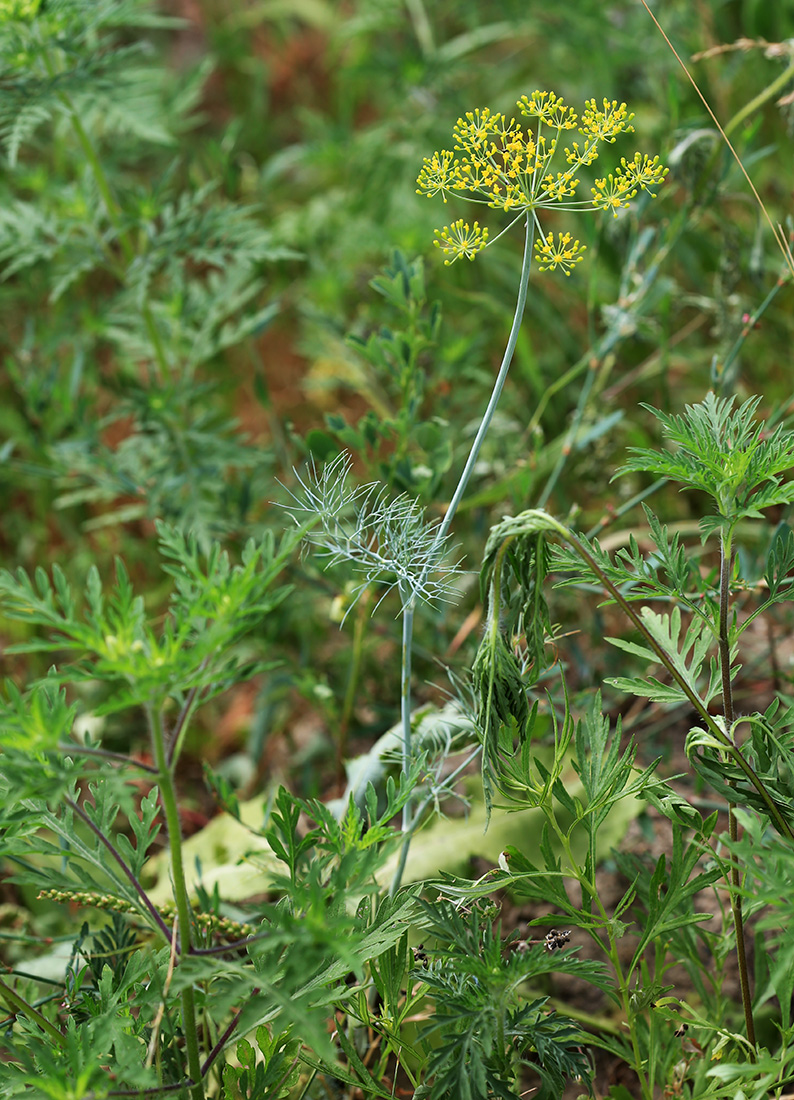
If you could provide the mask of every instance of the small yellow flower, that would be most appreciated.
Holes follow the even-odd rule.
[[[643,155],[636,151],[632,160],[627,162],[625,158],[621,158],[621,168],[617,171],[650,193],[651,197],[655,197],[655,193],[650,191],[650,187],[661,185],[669,170],[661,164],[658,155],[651,159],[647,154]]]
[[[576,126],[578,119],[572,108],[566,106],[563,100],[553,92],[535,90],[530,97],[523,95],[517,105],[525,117],[535,117],[559,129],[570,129]]]
[[[573,177],[573,172],[569,170],[564,173],[557,173],[556,178],[549,173],[543,180],[543,193],[550,199],[554,201],[561,201],[567,196],[573,196],[578,185],[579,181]]]
[[[459,118],[453,130],[455,149],[472,153],[481,153],[493,143],[493,135],[504,133],[504,116],[499,113],[492,114],[489,108],[485,107],[471,112],[467,112],[465,119]]]
[[[443,150],[433,153],[432,158],[424,158],[423,166],[417,179],[418,186],[416,194],[426,194],[428,198],[440,193],[445,203],[447,201],[446,192],[451,190],[460,189],[468,185],[460,180],[456,170],[458,163],[453,152]]]
[[[563,234],[558,233],[557,243],[555,245],[553,232],[549,232],[547,237],[538,239],[535,243],[535,259],[539,262],[539,271],[552,270],[560,267],[568,277],[574,265],[583,259],[582,253],[587,247],[580,244],[578,240],[572,241],[571,234],[567,232]]]
[[[596,187],[591,188],[594,206],[598,209],[607,210],[612,210],[614,218],[618,216],[618,211],[622,208],[630,207],[630,200],[637,194],[637,186],[633,181],[617,171],[614,175],[610,173],[606,178],[595,180]]]
[[[445,264],[449,265],[462,257],[466,257],[472,260],[478,251],[485,247],[488,239],[488,228],[481,229],[476,220],[471,227],[460,218],[450,226],[436,231],[435,245],[441,248],[444,253],[452,255],[452,259],[444,260]]]
[[[604,99],[602,109],[597,108],[595,99],[591,99],[585,104],[580,131],[583,135],[610,142],[614,142],[618,134],[622,132],[633,132],[634,128],[629,124],[635,115],[628,113],[626,103],[618,104],[616,100],[611,101]]]
[[[565,147],[565,155],[568,163],[578,166],[582,165],[586,166],[594,162],[598,157],[598,147],[596,138],[586,138],[583,148],[580,150],[578,142],[573,142],[571,147]]]

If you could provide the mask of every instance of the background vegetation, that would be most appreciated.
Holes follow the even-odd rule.
[[[92,563],[108,581],[120,554],[152,620],[164,614],[171,585],[157,551],[156,520],[238,551],[248,540],[290,528],[287,491],[310,454],[320,460],[348,447],[356,476],[414,496],[436,517],[450,497],[487,400],[512,317],[521,262],[521,235],[508,236],[471,263],[444,267],[432,230],[460,214],[415,193],[421,159],[446,146],[456,118],[479,105],[511,114],[520,95],[548,87],[576,106],[589,97],[625,100],[635,115],[636,145],[671,166],[660,195],[616,219],[595,216],[575,227],[589,251],[569,279],[532,271],[525,319],[507,388],[453,531],[463,562],[459,601],[418,617],[414,666],[416,702],[442,705],[451,679],[466,678],[478,646],[482,609],[476,575],[490,527],[506,515],[542,506],[583,532],[599,531],[612,549],[643,524],[639,496],[686,537],[695,535],[703,501],[636,473],[611,483],[629,448],[658,443],[660,427],[642,403],[675,414],[713,389],[723,396],[761,394],[761,413],[773,426],[794,427],[793,315],[788,271],[758,204],[694,89],[640,2],[445,0],[174,1],[151,9],[97,2],[95,23],[73,42],[64,4],[63,50],[89,59],[39,99],[20,73],[20,44],[7,33],[1,91],[0,282],[0,492],[2,565],[8,570],[58,567],[79,591]],[[283,577],[293,590],[244,641],[253,674],[207,703],[188,730],[179,783],[183,833],[199,832],[217,812],[201,778],[202,764],[212,765],[215,786],[247,800],[284,784],[303,798],[339,798],[356,759],[396,726],[400,707],[398,600],[379,589],[353,604],[350,572],[307,556],[290,560]],[[663,1],[654,10],[731,140],[776,224],[788,222],[794,185],[793,13],[784,3]],[[586,695],[625,665],[625,657],[600,645],[613,616],[578,589],[554,596],[553,617],[562,623],[559,651],[572,696]],[[102,714],[107,684],[78,686],[79,723],[109,749],[151,760],[145,729],[134,709]],[[742,671],[737,697],[771,694],[790,685],[787,618],[779,608]],[[669,709],[642,713],[614,692],[604,705],[641,726],[640,759],[677,756]],[[0,886],[11,924],[24,912],[36,934],[63,930],[64,909],[9,881]],[[3,673],[21,686],[46,673],[51,656],[34,652],[7,654]],[[30,641],[36,631],[27,623],[1,622],[2,646]],[[742,551],[762,560],[769,527]],[[114,49],[91,53],[109,33]],[[442,843],[455,848],[457,819]]]

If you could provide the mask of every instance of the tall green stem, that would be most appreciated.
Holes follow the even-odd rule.
[[[748,116],[770,101],[787,87],[794,75],[794,60],[766,87],[736,113],[725,126],[725,134],[729,135],[739,128]]]
[[[338,736],[336,748],[337,779],[340,783],[344,781],[345,773],[344,762],[347,750],[349,728],[355,702],[363,655],[363,646],[365,634],[365,625],[370,593],[365,590],[357,606],[353,629],[352,654],[343,703],[338,725]]]
[[[172,881],[175,903],[178,915],[181,959],[189,954],[191,947],[191,911],[184,868],[181,831],[177,798],[171,768],[168,763],[161,712],[158,706],[151,706],[147,708],[150,725],[154,756],[158,771],[158,785],[166,822],[170,849]],[[183,1027],[188,1063],[188,1073],[193,1083],[190,1088],[191,1100],[204,1100],[195,1000],[192,985],[187,985],[181,994]]]
[[[729,603],[730,581],[733,562],[732,535],[722,532],[720,539],[719,644],[719,648],[725,728],[728,732],[733,728],[734,712],[732,693],[730,644],[729,639]],[[748,1041],[755,1047],[756,1041],[746,953],[740,886],[740,874],[737,857],[732,854],[730,862],[730,901],[735,933],[741,993]],[[737,843],[739,835],[738,823],[735,812],[735,805],[731,803],[729,807],[729,831],[732,842]]]
[[[402,616],[403,623],[401,657],[401,714],[402,736],[402,775],[407,775],[410,768],[412,745],[411,714],[411,679],[414,602],[408,598],[404,604]],[[402,811],[402,827],[403,837],[398,864],[390,889],[390,895],[394,895],[399,888],[405,868],[410,843],[413,820],[412,809],[412,800],[408,797]]]
[[[524,253],[516,308],[507,345],[490,398],[456,489],[450,502],[436,536],[435,547],[439,545],[449,532],[453,519],[470,480],[486,435],[496,410],[512,361],[520,330],[525,307],[531,263],[534,234],[534,223],[528,218],[526,228]]]
[[[435,537],[431,551],[428,555],[428,564],[414,587],[414,592],[420,590],[430,571],[436,550],[443,542],[449,532],[454,517],[470,480],[486,435],[496,410],[512,361],[520,330],[526,303],[535,227],[532,218],[527,217],[524,252],[516,307],[507,344],[491,395],[460,478]],[[403,736],[403,772],[410,766],[411,740],[411,660],[416,596],[404,594],[401,681],[401,713]],[[394,894],[399,888],[406,863],[412,828],[411,806],[409,801],[403,811],[402,827],[405,835],[396,872],[389,891]]]

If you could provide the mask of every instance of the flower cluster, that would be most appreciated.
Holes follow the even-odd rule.
[[[612,143],[622,132],[634,132],[626,105],[604,99],[599,107],[594,99],[587,101],[581,118],[553,92],[536,91],[516,102],[521,114],[532,121],[526,130],[520,123],[484,106],[459,118],[453,130],[454,150],[440,150],[425,160],[417,181],[417,193],[432,197],[440,194],[445,204],[450,194],[515,215],[507,228],[526,215],[532,217],[538,237],[534,252],[543,270],[559,267],[568,275],[584,249],[569,233],[559,234],[555,244],[552,233],[544,234],[537,211],[550,208],[572,210],[611,210],[615,217],[641,189],[649,190],[662,183],[667,171],[658,160],[638,153],[630,160],[622,159],[619,167],[602,179],[596,179],[591,199],[577,199],[577,171],[597,160],[601,143]],[[447,265],[463,257],[471,259],[490,243],[487,229],[461,219],[436,232],[436,245],[448,256]],[[565,144],[564,132],[576,129],[583,139]],[[551,169],[556,156],[560,166]]]
[[[566,275],[570,275],[573,266],[583,258],[582,253],[586,246],[581,246],[578,240],[572,242],[570,233],[559,234],[555,244],[553,233],[549,232],[546,238],[540,238],[535,245],[535,258],[539,263],[539,271],[552,270],[559,266]]]
[[[473,260],[476,253],[486,247],[488,238],[488,228],[481,229],[478,222],[474,222],[472,227],[462,219],[458,219],[457,221],[437,232],[438,236],[437,244],[446,252],[453,252],[456,259],[464,256]]]

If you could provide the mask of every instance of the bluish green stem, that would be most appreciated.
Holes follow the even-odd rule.
[[[401,718],[403,733],[403,744],[402,765],[403,773],[407,774],[410,768],[411,756],[411,688],[412,646],[414,607],[413,601],[409,601],[403,613],[403,623],[401,661]],[[410,800],[404,805],[402,819],[403,831],[407,831],[410,825]]]
[[[345,777],[345,768],[344,764],[348,742],[348,734],[358,686],[363,655],[367,606],[369,602],[369,593],[365,590],[357,607],[353,630],[352,655],[341,713],[339,718],[336,751],[337,779],[341,784]]]
[[[457,510],[469,483],[487,432],[494,415],[512,362],[525,308],[531,264],[535,226],[532,217],[527,216],[525,242],[517,302],[509,338],[490,398],[460,478],[435,537],[431,551],[428,555],[428,564],[415,585],[414,592],[421,589],[431,569],[436,551],[446,538]],[[416,596],[403,593],[403,626],[401,682],[401,711],[403,735],[402,767],[405,775],[410,766],[411,744],[411,662],[414,615]],[[399,888],[405,868],[413,825],[410,799],[403,808],[402,827],[404,835],[399,862],[390,890],[392,896]]]
[[[534,234],[534,224],[529,217],[526,226],[525,247],[516,308],[510,333],[505,351],[489,402],[487,406],[460,479],[437,533],[434,548],[438,546],[448,533],[458,507],[463,497],[470,480],[486,435],[496,410],[512,361],[519,334],[525,307],[531,263]]]
[[[401,667],[401,714],[402,736],[402,770],[404,777],[410,770],[412,746],[411,713],[411,686],[412,644],[415,601],[404,592],[400,592],[403,597]],[[403,837],[397,869],[390,888],[390,894],[394,896],[402,880],[410,844],[412,820],[412,801],[410,796],[406,801],[402,811],[402,827]]]

